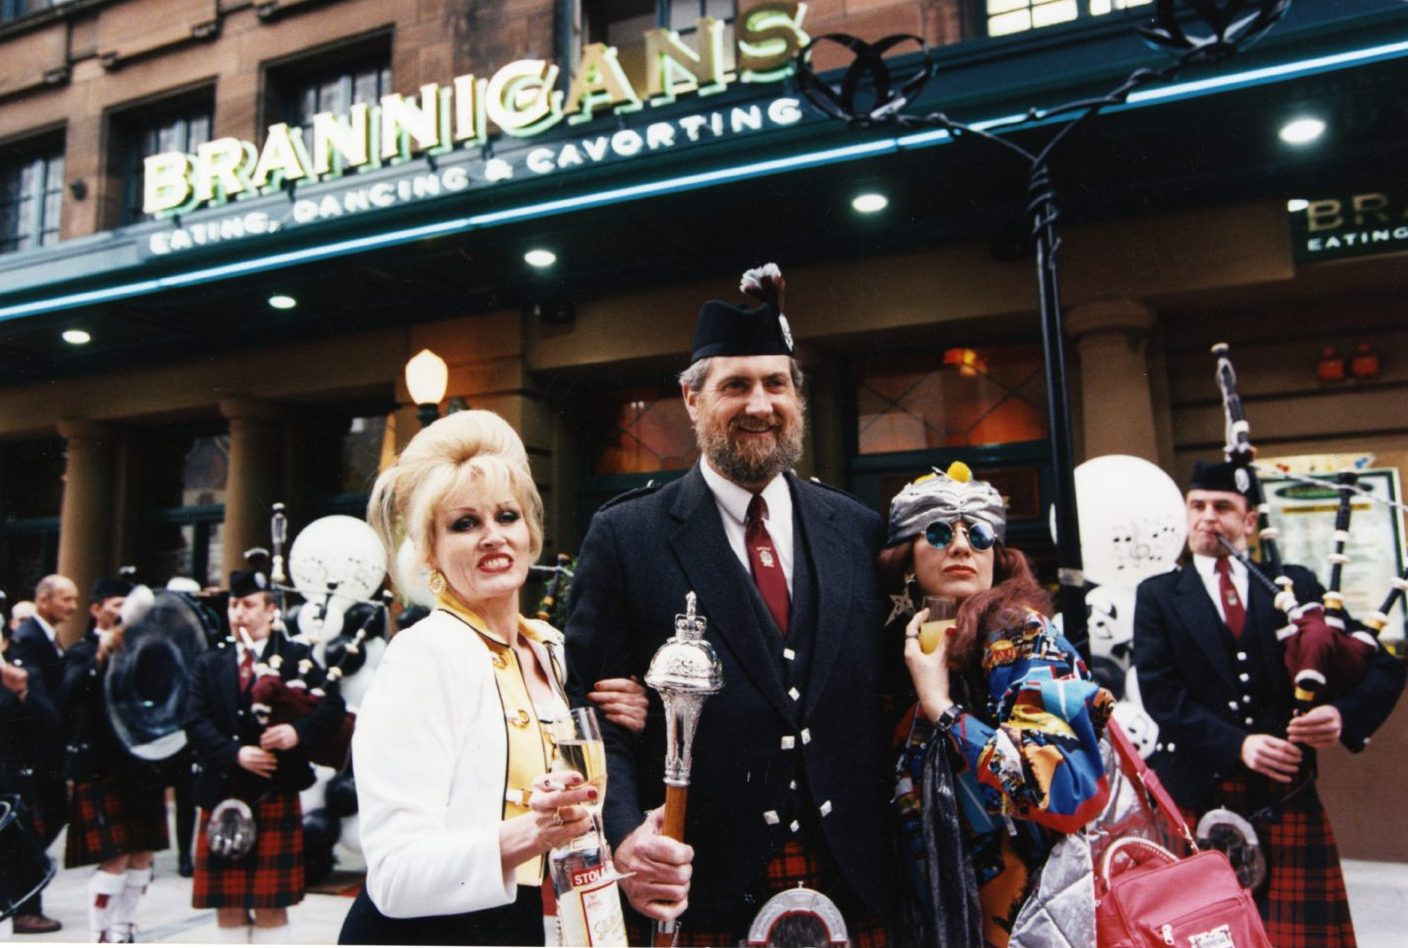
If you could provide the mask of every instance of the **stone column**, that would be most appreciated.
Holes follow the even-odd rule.
[[[1076,341],[1079,356],[1084,459],[1110,454],[1134,455],[1158,464],[1159,457],[1146,347],[1157,314],[1147,305],[1135,300],[1106,300],[1077,305],[1066,312],[1064,325],[1067,335]]]
[[[270,548],[271,540],[269,532],[272,505],[283,499],[278,496],[281,447],[279,420],[282,413],[277,404],[253,398],[235,397],[220,400],[219,407],[222,415],[229,421],[230,455],[226,488],[222,551],[225,572],[246,568],[243,553],[254,546]]]
[[[78,587],[80,608],[59,630],[62,641],[69,646],[82,637],[87,626],[87,593],[94,581],[115,571],[111,547],[116,499],[113,494],[117,432],[109,426],[87,420],[71,419],[59,421],[58,432],[66,441],[66,461],[61,506],[57,572],[72,579]]]

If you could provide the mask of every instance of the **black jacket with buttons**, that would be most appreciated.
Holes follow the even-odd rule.
[[[159,767],[130,754],[114,730],[108,711],[104,688],[104,677],[108,666],[97,663],[98,633],[90,633],[64,653],[62,678],[58,699],[64,750],[63,772],[66,780],[90,781],[105,773],[120,772],[141,783],[159,787],[165,783]]]
[[[42,779],[52,768],[51,753],[57,742],[58,716],[40,674],[30,669],[28,690],[25,699],[21,700],[7,688],[0,686],[0,793],[18,794],[31,809],[38,805],[43,791]]]
[[[193,672],[184,726],[197,760],[195,803],[208,809],[233,795],[252,803],[266,793],[297,792],[313,784],[315,778],[308,760],[308,749],[326,739],[338,727],[346,711],[341,695],[331,693],[308,715],[293,725],[300,738],[294,749],[276,752],[278,766],[271,778],[262,778],[238,765],[238,752],[243,745],[258,746],[262,729],[251,711],[249,691],[239,689],[237,648],[229,638],[218,648],[200,656]],[[310,647],[279,636],[276,648],[283,661],[278,674],[285,681],[302,678],[310,689],[324,684],[325,672],[315,661],[306,675],[299,672],[299,662],[310,658]]]
[[[1228,630],[1196,569],[1190,565],[1143,581],[1137,590],[1134,623],[1134,658],[1143,705],[1159,726],[1160,749],[1149,761],[1177,802],[1200,812],[1207,807],[1221,779],[1247,771],[1240,758],[1243,741],[1251,733],[1270,733],[1283,737],[1292,712],[1293,690],[1275,630],[1286,623],[1267,590],[1253,580],[1249,583],[1246,624],[1239,640]],[[1405,684],[1405,666],[1381,649],[1373,658],[1363,680],[1333,701],[1343,718],[1341,744],[1358,753],[1390,713]],[[1319,602],[1325,591],[1311,572],[1299,566],[1286,566],[1298,602]]]
[[[889,738],[882,707],[887,652],[897,653],[901,642],[885,640],[882,624],[889,601],[881,589],[874,561],[884,533],[880,518],[848,495],[786,475],[793,501],[795,532],[792,613],[786,637],[776,627],[749,574],[729,544],[714,497],[697,466],[680,480],[605,507],[594,516],[579,557],[566,633],[567,663],[574,702],[581,703],[593,682],[609,677],[644,675],[656,650],[671,636],[691,590],[708,625],[705,636],[723,665],[724,690],[704,701],[694,742],[685,838],[695,851],[685,930],[726,931],[757,911],[755,884],[771,857],[794,835],[828,852],[854,894],[880,913],[887,913],[894,894],[889,816]],[[642,822],[644,811],[662,803],[665,738],[662,704],[651,691],[651,713],[640,739],[604,721],[610,779],[603,811],[608,837],[614,845]]]

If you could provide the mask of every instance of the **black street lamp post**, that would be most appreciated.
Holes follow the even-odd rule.
[[[1138,31],[1150,44],[1176,53],[1176,61],[1161,70],[1138,68],[1109,94],[1031,111],[1006,123],[977,128],[938,111],[916,116],[904,112],[934,74],[936,64],[921,37],[893,35],[872,44],[843,33],[817,36],[798,55],[796,80],[803,95],[818,109],[860,131],[880,127],[942,129],[956,138],[971,138],[998,146],[1021,158],[1028,165],[1028,214],[1034,248],[1043,341],[1051,456],[1055,479],[1055,509],[1061,609],[1066,636],[1083,651],[1087,650],[1085,592],[1075,485],[1057,258],[1060,242],[1055,226],[1059,213],[1050,166],[1051,155],[1073,129],[1106,108],[1124,103],[1137,88],[1170,81],[1189,65],[1217,63],[1251,44],[1277,24],[1291,5],[1289,0],[1156,0],[1153,22]],[[811,67],[811,51],[820,43],[837,43],[854,55],[850,68],[828,85]],[[893,81],[883,55],[902,43],[916,43],[923,52],[923,67],[899,82]],[[1039,123],[1057,129],[1038,150],[1028,150],[1007,133]],[[1189,36],[1182,23],[1197,18],[1211,29],[1206,35]]]

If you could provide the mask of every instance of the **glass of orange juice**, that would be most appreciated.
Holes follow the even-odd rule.
[[[924,596],[923,605],[929,610],[927,618],[921,625],[919,639],[922,651],[927,654],[934,653],[942,639],[956,625],[957,601],[953,596]]]

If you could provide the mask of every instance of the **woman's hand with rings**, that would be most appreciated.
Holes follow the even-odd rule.
[[[502,868],[508,871],[527,861],[588,832],[593,825],[584,804],[600,800],[597,787],[584,784],[581,774],[571,771],[560,771],[541,775],[533,781],[528,802],[529,812],[500,823],[499,841]]]
[[[592,827],[590,816],[584,804],[596,802],[599,798],[597,788],[583,783],[582,775],[573,771],[560,771],[542,775],[535,780],[528,805],[542,852],[586,833]]]

